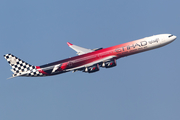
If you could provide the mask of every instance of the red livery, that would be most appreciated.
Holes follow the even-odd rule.
[[[73,49],[77,52],[78,56],[77,56],[62,60],[47,64],[40,66],[34,66],[27,63],[18,58],[11,54],[8,54],[4,55],[5,58],[11,66],[12,67],[11,71],[14,73],[12,77],[23,76],[32,77],[45,76],[49,76],[71,71],[75,72],[76,71],[82,71],[88,73],[92,73],[98,71],[99,71],[99,67],[109,68],[112,67],[116,66],[116,60],[122,57],[130,55],[160,47],[170,43],[176,39],[176,36],[175,36],[171,34],[158,34],[160,35],[156,35],[137,40],[130,42],[106,48],[88,49],[74,45],[68,42],[67,43],[69,47]]]

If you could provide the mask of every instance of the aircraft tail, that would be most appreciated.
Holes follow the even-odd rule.
[[[20,59],[15,56],[11,54],[7,54],[5,55],[4,56],[4,57],[8,62],[12,68],[11,70],[14,74],[13,73],[13,77],[22,76],[35,76],[39,75],[39,72],[36,68],[36,67],[29,64]]]

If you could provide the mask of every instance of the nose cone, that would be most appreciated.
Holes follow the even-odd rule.
[[[177,38],[177,37],[174,35],[169,38],[171,43],[172,42]]]
[[[178,36],[173,36],[173,42],[177,37]]]

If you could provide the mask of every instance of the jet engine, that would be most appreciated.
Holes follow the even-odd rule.
[[[97,64],[89,67],[87,67],[82,71],[85,72],[92,73],[98,71],[99,71],[99,65]]]
[[[115,59],[105,62],[102,63],[101,66],[102,67],[108,68],[113,67],[117,65],[116,62],[116,60]]]

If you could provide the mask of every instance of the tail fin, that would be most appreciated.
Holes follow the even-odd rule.
[[[31,70],[35,69],[35,66],[33,66],[27,63],[22,60],[11,54],[8,54],[4,55],[5,58],[8,62],[12,68],[11,70],[14,74],[13,73],[13,77],[20,76],[28,74],[28,71],[33,71]]]

